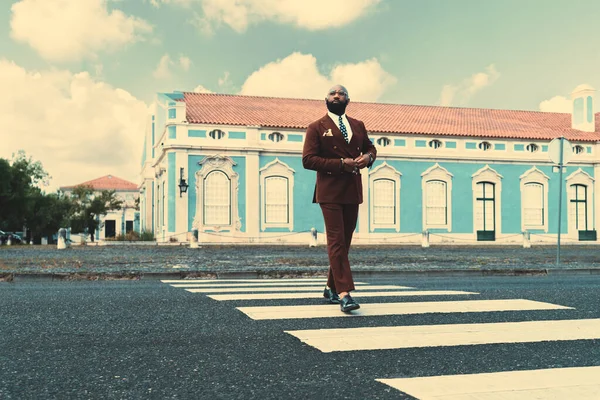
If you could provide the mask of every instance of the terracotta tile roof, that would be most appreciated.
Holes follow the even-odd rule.
[[[348,115],[363,121],[370,132],[386,133],[416,134],[498,138],[550,140],[562,136],[573,141],[600,141],[600,113],[596,114],[596,132],[587,132],[571,129],[571,114],[530,111],[466,108],[451,107],[351,102],[347,110]],[[318,100],[262,97],[185,92],[183,98],[178,100],[186,102],[187,118],[188,123],[261,126],[271,128],[282,128],[305,129],[309,123],[325,115],[326,111],[324,101]]]
[[[91,186],[95,190],[105,190],[128,191],[138,191],[138,186],[136,184],[113,175],[108,175],[102,177],[71,186],[64,186],[59,188],[62,190],[69,190],[74,188],[77,186]]]

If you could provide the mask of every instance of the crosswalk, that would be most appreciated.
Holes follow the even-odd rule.
[[[454,346],[473,346],[485,344],[552,342],[600,339],[600,319],[566,319],[555,320],[398,326],[372,326],[355,328],[285,330],[283,332],[324,353]],[[490,373],[400,378],[372,378],[377,382],[421,400],[565,399],[600,400],[600,366],[587,366],[578,368],[560,368],[514,371],[509,370]],[[375,285],[359,282],[353,296],[358,299],[398,297],[398,301],[361,303],[361,308],[351,313],[342,313],[337,305],[315,301],[308,305],[266,305],[235,308],[252,320],[285,320],[364,317],[440,313],[446,314],[521,311],[574,310],[571,307],[526,299],[481,300],[476,298],[478,292],[435,290],[396,285]],[[194,293],[201,293],[216,301],[267,300],[271,301],[293,299],[322,299],[324,278],[297,279],[163,280],[163,283]],[[416,301],[402,302],[403,298],[415,296],[431,297],[431,301]],[[435,296],[445,296],[439,301],[434,301]],[[446,296],[461,296],[457,300]]]

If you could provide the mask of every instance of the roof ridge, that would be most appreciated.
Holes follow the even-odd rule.
[[[549,115],[560,115],[571,114],[568,112],[549,112],[538,110],[509,109],[495,108],[470,107],[458,106],[449,106],[425,104],[412,104],[388,102],[351,101],[352,104],[387,106],[419,107],[439,109],[458,110],[476,110],[489,111],[508,112],[529,113],[533,113]],[[287,100],[311,102],[321,102],[324,100],[293,97],[287,97],[265,96],[240,94],[222,93],[204,93],[189,91],[182,91],[184,95],[188,94],[192,95],[225,97],[242,98],[254,99]],[[600,114],[600,111],[595,113],[595,115]]]

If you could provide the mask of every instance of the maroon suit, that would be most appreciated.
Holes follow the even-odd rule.
[[[348,144],[337,126],[326,113],[324,117],[312,123],[308,127],[304,143],[302,160],[304,168],[317,171],[317,176],[313,203],[319,203],[323,213],[327,235],[328,253],[330,265],[327,285],[339,293],[354,290],[354,286],[348,256],[353,233],[355,229],[358,215],[358,205],[363,202],[363,191],[360,173],[356,174],[344,171],[341,159],[350,158],[354,159],[363,154],[370,153],[372,157],[369,168],[376,157],[376,150],[369,138],[363,122],[346,116],[352,131],[352,138]]]

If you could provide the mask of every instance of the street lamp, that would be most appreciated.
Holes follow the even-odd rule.
[[[180,197],[182,197],[182,194],[187,192],[187,190],[189,186],[184,178],[184,167],[180,168],[180,177],[179,186],[178,184],[180,191]]]

